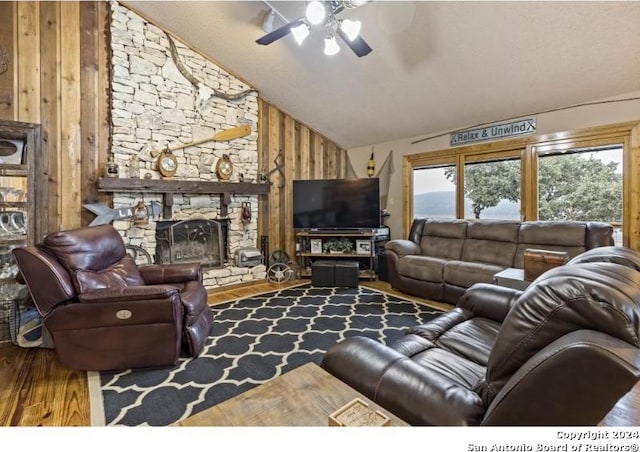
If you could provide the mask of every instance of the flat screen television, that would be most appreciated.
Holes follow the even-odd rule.
[[[364,178],[357,179],[293,180],[293,225],[295,229],[370,229],[379,228],[381,223],[380,197],[379,178]]]

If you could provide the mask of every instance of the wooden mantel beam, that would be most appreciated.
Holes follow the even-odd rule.
[[[232,195],[257,195],[269,193],[270,187],[269,183],[230,182],[189,181],[168,179],[148,179],[108,178],[104,177],[97,180],[97,192],[163,193],[163,218],[168,219],[172,217],[173,194],[199,194],[220,195],[220,214],[225,218],[228,214],[228,207]]]
[[[97,189],[101,192],[174,193],[187,194],[217,194],[244,195],[267,194],[270,190],[270,184],[266,183],[238,182],[224,182],[192,181],[168,179],[151,179],[105,178],[104,177],[97,180]]]

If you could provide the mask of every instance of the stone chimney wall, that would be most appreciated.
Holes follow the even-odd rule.
[[[258,175],[257,132],[258,118],[257,92],[253,91],[237,100],[227,100],[210,94],[215,90],[231,96],[252,88],[173,37],[182,64],[200,83],[199,90],[182,75],[171,57],[169,40],[164,32],[135,13],[116,2],[111,2],[111,75],[112,103],[111,107],[112,135],[111,155],[119,167],[119,178],[129,177],[129,163],[132,156],[139,160],[140,177],[161,178],[156,162],[150,151],[185,144],[211,136],[220,131],[246,124],[251,127],[252,133],[248,136],[224,142],[211,141],[173,152],[179,164],[174,180],[217,181],[214,164],[227,153],[235,166],[230,182],[238,182],[242,174],[245,182],[256,182]],[[233,259],[236,248],[257,246],[258,195],[232,195],[229,207],[229,265],[220,269],[205,270],[205,285],[210,288],[265,278],[265,267],[242,268],[234,266]],[[217,219],[220,214],[220,197],[216,194],[176,194],[173,199],[172,218],[153,218],[146,226],[134,226],[131,220],[114,221],[114,226],[122,233],[126,243],[142,246],[153,256],[155,249],[155,219],[182,220],[196,218]],[[148,206],[151,201],[162,202],[162,195],[158,193],[114,193],[113,208],[131,207],[143,199]],[[250,202],[253,220],[246,224],[241,221],[242,202]]]

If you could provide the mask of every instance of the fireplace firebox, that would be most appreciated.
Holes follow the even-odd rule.
[[[227,223],[206,219],[193,219],[180,221],[160,221],[156,223],[156,240],[155,263],[159,264],[200,262],[204,267],[222,267],[227,259],[226,246],[227,248],[226,232],[228,228]]]

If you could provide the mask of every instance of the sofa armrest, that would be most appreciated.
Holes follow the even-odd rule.
[[[402,257],[408,255],[420,255],[421,251],[420,247],[415,243],[409,240],[399,239],[389,241],[385,245],[385,250],[393,252],[399,256],[397,257]]]
[[[323,359],[322,364],[323,368],[358,391],[412,425],[460,425],[477,424],[481,421],[484,409],[481,399],[475,392],[458,386],[452,385],[436,373],[416,363],[412,360],[387,346],[369,338],[356,336],[347,339],[330,348]]]
[[[476,283],[467,289],[464,294],[459,300],[456,306],[463,309],[473,312],[476,316],[488,318],[497,322],[503,322],[510,309],[521,295],[522,291],[486,283]]]
[[[189,281],[202,281],[201,263],[187,263],[185,264],[156,264],[139,266],[139,270],[141,275],[147,285],[182,283]]]
[[[640,350],[635,346],[601,332],[590,330],[578,330],[561,337],[534,355],[517,370],[490,402],[482,425],[596,425],[613,407],[640,379]],[[490,385],[482,397],[492,399]]]
[[[170,285],[153,285],[151,286],[130,286],[121,288],[101,289],[90,290],[84,293],[80,294],[78,298],[81,303],[104,303],[130,301],[168,299],[179,292],[178,288]]]

